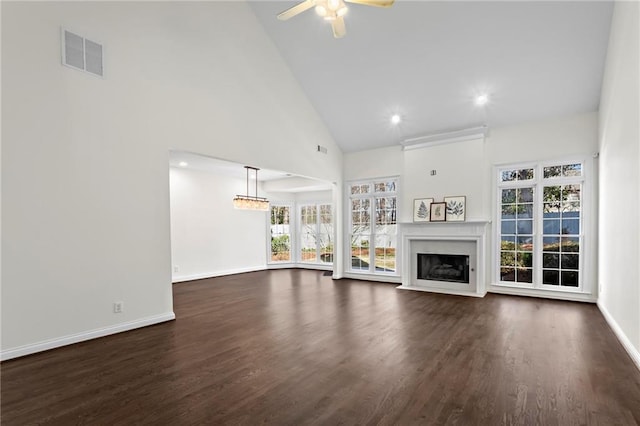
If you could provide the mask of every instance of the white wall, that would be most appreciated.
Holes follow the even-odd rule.
[[[231,201],[236,194],[246,193],[246,180],[233,178],[227,175],[185,168],[171,167],[170,172],[170,194],[172,281],[178,282],[251,271],[266,269],[268,260],[269,216],[267,212],[236,210]],[[265,192],[270,180],[260,185],[258,193],[268,198],[272,204],[285,202],[293,207],[293,225],[298,226],[299,206],[306,203],[332,203],[333,194],[331,190],[296,192]],[[297,178],[290,178],[292,185],[310,182]],[[279,182],[279,186],[285,186],[285,182]]]
[[[2,358],[7,358],[172,317],[168,153],[171,148],[341,183],[341,153],[248,6],[237,2],[2,2],[2,267]],[[101,79],[60,65],[60,29],[61,25],[105,45],[105,79]],[[113,301],[124,301],[123,314],[112,314]],[[316,155],[317,144],[328,147],[328,155]]]
[[[403,173],[403,155],[402,146],[393,146],[344,154],[344,181],[384,177],[399,176]]]
[[[399,216],[401,222],[413,222],[413,200],[419,198],[433,198],[437,202],[443,201],[445,196],[466,196],[466,220],[487,220],[488,216],[484,210],[484,193],[486,165],[484,161],[484,139],[478,139],[455,143],[438,145],[431,147],[404,151],[404,168],[401,191],[403,195],[402,210]],[[432,176],[430,171],[435,170],[436,174]]]
[[[245,193],[247,181],[213,173],[177,168],[170,168],[171,250],[174,282],[264,269],[266,265],[267,237],[267,212],[238,210],[233,207],[232,200],[236,194]]]
[[[490,219],[492,214],[492,169],[494,165],[561,158],[585,157],[590,159],[598,149],[598,115],[594,112],[507,127],[491,129],[485,140],[473,140],[404,151],[398,146],[344,154],[344,181],[396,175],[401,175],[401,205],[400,221],[412,222],[413,198],[435,198],[440,201],[444,196],[467,195],[468,220],[479,219]],[[430,170],[436,170],[436,176],[430,176]]]
[[[496,165],[530,161],[561,160],[582,160],[585,166],[584,171],[590,178],[585,182],[581,196],[583,209],[586,213],[582,224],[584,235],[582,251],[583,261],[583,280],[582,293],[569,296],[546,290],[527,291],[523,290],[515,290],[519,294],[541,295],[554,298],[568,298],[594,302],[598,296],[597,287],[597,277],[598,197],[597,192],[598,170],[598,161],[593,159],[598,150],[598,114],[594,112],[565,117],[560,117],[540,122],[530,123],[509,127],[492,129],[486,143],[486,156],[490,168]],[[488,208],[493,219],[493,207],[496,202],[496,195],[493,189],[494,172],[490,172],[488,184],[489,194],[485,199],[490,200]],[[489,291],[512,292],[511,289],[489,285]],[[492,273],[493,268],[491,263],[488,267]],[[497,224],[493,223],[493,235]]]
[[[308,202],[313,203],[332,203],[332,198],[333,196],[332,191],[328,190],[326,191],[319,191],[303,192],[295,193],[295,200],[297,204],[304,204]]]
[[[600,162],[601,166],[600,183],[599,281],[601,286],[599,306],[640,368],[640,207],[639,203],[640,195],[640,131],[639,127],[640,107],[639,66],[640,10],[638,2],[616,2],[614,11],[601,98],[599,135],[600,139]]]
[[[514,126],[491,129],[487,141],[487,159],[490,165],[519,162],[536,161],[583,155],[591,157],[598,149],[598,139],[597,135],[598,123],[598,114],[593,112],[566,117],[559,117],[545,121],[528,123]]]
[[[493,220],[495,195],[493,183],[493,167],[500,164],[559,159],[584,159],[594,178],[593,185],[587,189],[589,202],[585,201],[589,210],[591,221],[587,221],[586,242],[592,249],[586,265],[585,288],[588,295],[575,297],[582,300],[593,300],[597,294],[595,282],[597,271],[596,263],[597,207],[595,185],[597,181],[597,168],[592,155],[598,151],[598,114],[593,112],[500,128],[491,128],[488,136],[484,140],[473,140],[404,151],[398,146],[355,153],[346,153],[344,157],[344,181],[376,177],[376,170],[380,170],[378,176],[400,175],[400,208],[399,217],[401,222],[412,222],[413,198],[434,198],[441,202],[444,196],[466,195],[467,199],[467,220]],[[486,269],[492,271],[491,255],[487,255]],[[554,296],[542,291],[535,291],[537,295]],[[436,176],[430,176],[430,170],[436,170]],[[488,245],[493,248],[493,240]]]

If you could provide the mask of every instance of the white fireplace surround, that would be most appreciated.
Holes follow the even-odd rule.
[[[465,222],[416,223],[400,223],[400,233],[402,245],[402,284],[398,289],[423,291],[479,297],[483,297],[486,293],[486,257],[487,249],[486,244],[489,221],[469,221]],[[430,246],[436,249],[443,248],[448,251],[471,250],[475,249],[475,253],[470,253],[470,277],[473,273],[473,283],[471,279],[469,284],[462,284],[442,282],[429,282],[418,280],[416,276],[417,254],[425,251],[435,253]]]

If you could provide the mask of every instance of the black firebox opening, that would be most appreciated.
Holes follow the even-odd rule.
[[[417,272],[417,278],[424,280],[440,281],[462,283],[469,283],[469,256],[465,255],[437,254],[428,254],[418,253]]]

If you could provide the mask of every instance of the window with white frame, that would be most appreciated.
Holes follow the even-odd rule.
[[[332,208],[331,204],[306,204],[300,206],[300,250],[299,257],[301,262],[328,264],[333,263],[333,231]]]
[[[583,162],[558,162],[523,166],[503,167],[498,169],[497,225],[498,237],[496,273],[498,284],[522,287],[576,291],[582,288],[582,259],[584,252],[583,234],[585,209],[583,203],[585,176]]]
[[[287,205],[271,205],[270,210],[270,232],[271,236],[270,243],[270,262],[292,262],[291,253],[291,206]]]
[[[349,222],[350,260],[348,266],[351,271],[356,271],[374,273],[395,273],[397,268],[396,261],[397,235],[397,178],[386,178],[358,182],[349,184],[347,191],[349,198]]]

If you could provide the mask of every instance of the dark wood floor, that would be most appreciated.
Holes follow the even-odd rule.
[[[396,290],[393,285],[345,280],[333,281],[318,271],[281,270],[246,274],[174,285],[175,321],[1,363],[2,425],[51,424],[129,425],[254,424],[298,425],[309,424],[351,424],[572,425],[576,424],[631,425],[640,423],[640,375],[594,305],[493,295],[480,299]]]

